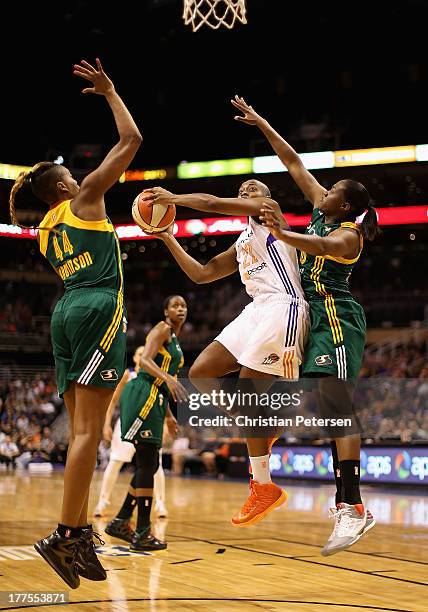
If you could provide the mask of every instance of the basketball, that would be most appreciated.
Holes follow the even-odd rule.
[[[175,220],[176,212],[175,206],[155,203],[151,206],[151,200],[143,200],[143,197],[147,197],[148,193],[146,192],[142,192],[135,197],[132,207],[132,215],[135,222],[145,233],[157,233],[165,231]]]

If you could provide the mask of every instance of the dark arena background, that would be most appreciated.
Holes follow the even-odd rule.
[[[247,25],[236,21],[233,28],[202,26],[195,32],[182,21],[182,0],[145,0],[115,4],[78,0],[24,4],[8,3],[2,7],[2,121],[0,145],[0,610],[73,606],[78,612],[136,610],[249,611],[253,610],[422,612],[427,609],[428,507],[428,150],[426,29],[428,2],[417,0],[402,2],[317,3],[247,0]],[[247,495],[249,461],[245,440],[227,427],[193,428],[181,418],[177,438],[165,437],[161,459],[166,477],[165,510],[152,506],[152,533],[169,544],[167,550],[131,553],[128,543],[104,533],[107,524],[118,514],[135,467],[135,459],[122,467],[109,504],[94,518],[110,450],[109,441],[100,442],[89,500],[90,520],[102,539],[95,549],[108,574],[105,582],[81,581],[80,588],[72,591],[35,551],[32,545],[55,528],[59,520],[68,443],[68,417],[63,401],[58,397],[50,334],[51,314],[64,291],[62,281],[39,251],[36,231],[11,225],[8,196],[18,173],[43,160],[65,165],[79,182],[99,165],[118,137],[110,111],[102,96],[82,95],[85,82],[73,75],[73,64],[99,57],[143,135],[143,142],[128,169],[105,196],[107,213],[116,227],[124,270],[129,368],[135,348],[145,344],[148,331],[162,318],[165,297],[180,294],[187,302],[188,314],[179,339],[186,362],[178,377],[185,379],[198,354],[251,302],[237,273],[209,284],[195,284],[181,270],[163,242],[145,233],[132,221],[131,204],[143,189],[159,186],[177,194],[206,193],[221,197],[237,197],[241,183],[253,178],[267,184],[294,232],[304,232],[313,210],[258,128],[236,122],[230,99],[241,95],[301,154],[304,164],[326,190],[344,177],[363,183],[370,193],[383,234],[373,242],[367,242],[350,280],[353,296],[363,306],[367,321],[366,343],[358,383],[363,397],[361,471],[363,502],[377,520],[374,530],[351,548],[331,557],[319,555],[334,526],[327,513],[335,505],[333,467],[328,436],[314,430],[282,431],[271,452],[270,467],[273,481],[288,492],[288,501],[258,524],[236,530],[230,520]],[[203,264],[230,247],[247,225],[247,217],[213,214],[177,207],[174,233],[185,252]],[[34,198],[31,205],[16,208],[21,224],[36,227],[47,211],[46,205]]]

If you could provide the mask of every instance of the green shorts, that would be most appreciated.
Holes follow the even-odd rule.
[[[123,375],[126,365],[126,320],[122,297],[117,291],[103,288],[83,288],[66,291],[63,297],[57,303],[51,319],[51,337],[55,362],[58,392],[61,397],[67,390],[71,380],[81,384],[114,389]]]
[[[305,348],[303,371],[303,376],[331,375],[341,379],[348,380],[357,378],[360,370],[365,343],[366,325],[365,315],[362,306],[352,299],[336,299],[329,295],[325,299],[309,301],[310,310],[311,326],[308,343]]]
[[[120,410],[121,434],[122,440],[136,444],[145,443],[151,443],[156,444],[160,449],[162,446],[163,428],[166,414],[166,410],[168,402],[167,398],[162,390],[144,377],[140,375],[128,383],[125,387],[120,400]]]

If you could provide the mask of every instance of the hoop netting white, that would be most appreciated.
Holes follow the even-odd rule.
[[[183,18],[186,25],[192,25],[193,32],[197,31],[204,24],[213,29],[217,29],[223,25],[229,29],[233,28],[237,19],[243,24],[247,24],[245,0],[184,0],[184,5]]]

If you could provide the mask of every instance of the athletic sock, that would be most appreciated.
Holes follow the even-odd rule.
[[[250,457],[250,460],[252,472],[252,476],[254,480],[261,484],[267,484],[271,482],[270,470],[269,465],[269,455],[263,455],[265,456]]]
[[[137,503],[135,486],[136,484],[136,478],[135,473],[132,479],[128,492],[124,502],[119,512],[116,517],[120,519],[128,520],[132,517],[133,511]]]
[[[335,502],[336,506],[344,501],[342,494],[342,479],[341,472],[336,443],[333,439],[330,443],[332,455],[333,469],[335,479],[336,487]]]
[[[343,502],[353,505],[358,504],[362,504],[362,501],[360,491],[360,460],[352,459],[340,461],[340,467],[342,482]]]
[[[82,534],[82,527],[72,527],[65,525],[62,524],[58,524],[57,531],[61,537],[69,539],[74,538],[79,538]]]
[[[153,496],[153,495],[147,495],[137,496],[138,512],[136,531],[141,532],[145,531],[150,529],[150,518]]]

